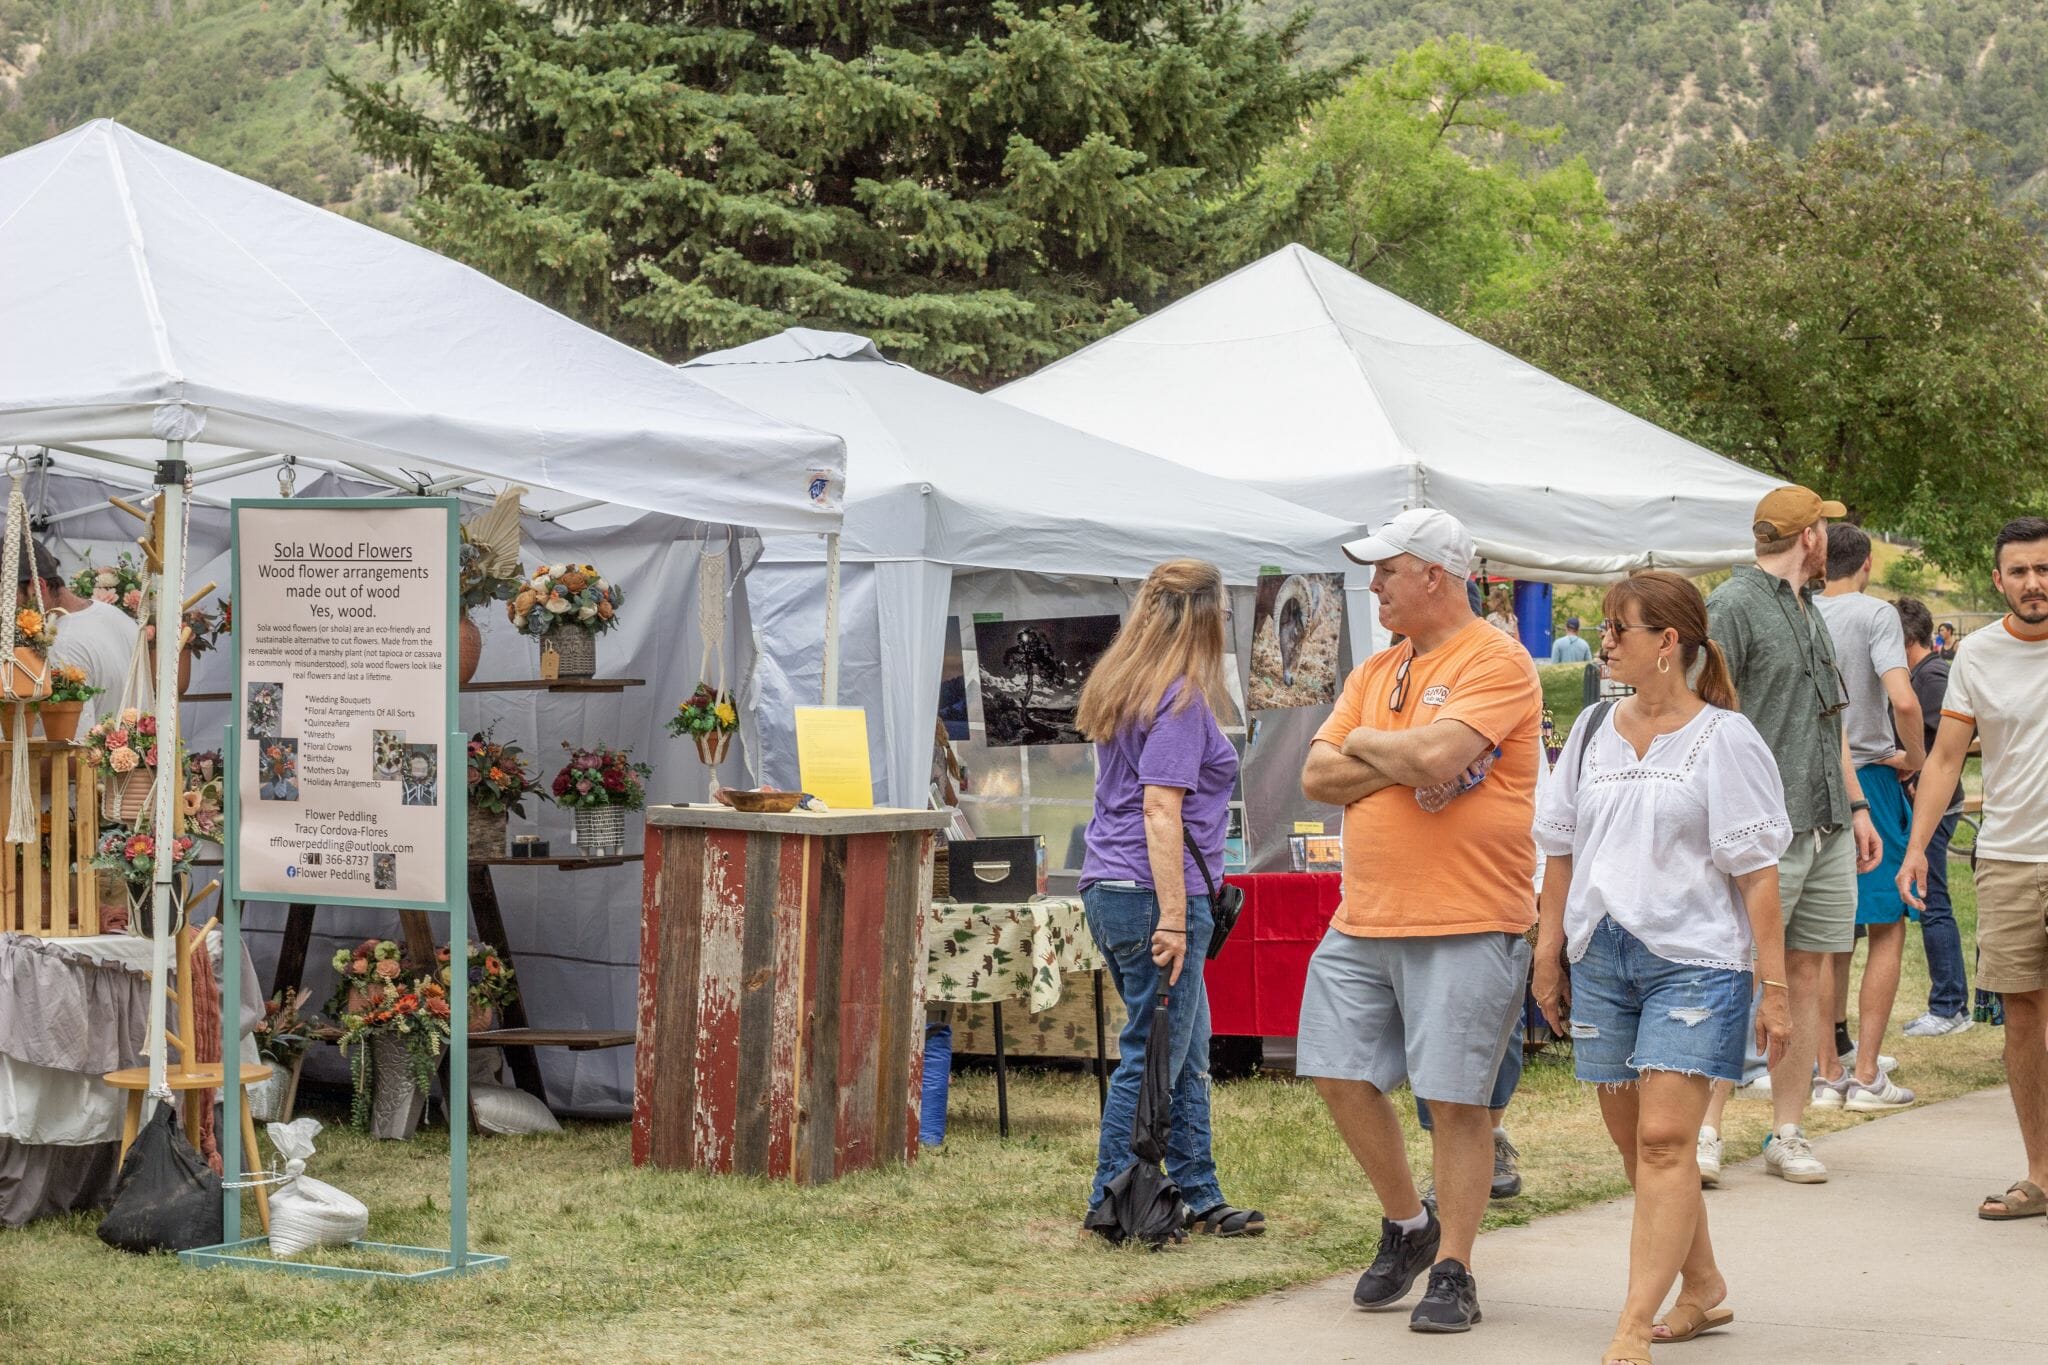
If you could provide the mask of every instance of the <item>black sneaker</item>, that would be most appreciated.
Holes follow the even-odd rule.
[[[1459,1333],[1467,1331],[1483,1319],[1476,1295],[1476,1283],[1465,1267],[1455,1260],[1446,1259],[1431,1268],[1427,1290],[1411,1315],[1410,1330],[1434,1333]]]
[[[1383,1310],[1394,1306],[1407,1295],[1415,1280],[1435,1261],[1442,1229],[1433,1212],[1426,1210],[1428,1223],[1419,1232],[1405,1233],[1391,1220],[1383,1218],[1380,1247],[1374,1262],[1359,1279],[1354,1291],[1354,1305],[1369,1311]]]
[[[1519,1168],[1519,1151],[1505,1134],[1496,1134],[1494,1140],[1495,1159],[1489,1199],[1502,1200],[1515,1197],[1521,1193],[1523,1183]]]

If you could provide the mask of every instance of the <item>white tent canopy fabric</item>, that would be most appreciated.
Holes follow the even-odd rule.
[[[847,559],[910,559],[967,567],[1141,578],[1163,560],[1192,555],[1215,562],[1231,582],[1251,582],[1262,566],[1286,560],[1341,566],[1340,542],[1360,533],[1359,525],[1252,493],[1227,478],[1193,476],[1182,466],[1015,408],[884,358],[867,337],[793,328],[762,341],[696,358],[682,369],[729,399],[791,422],[839,433],[851,452],[841,550]],[[822,558],[822,550],[805,556],[771,541],[770,558]]]
[[[713,393],[689,377],[429,250],[301,202],[101,120],[0,160],[0,439],[53,446],[132,439],[202,443],[219,453],[275,452],[357,466],[481,474],[642,510],[781,531],[834,531],[845,455],[839,438],[775,421]]]
[[[840,433],[849,445],[849,475],[841,547],[847,563],[839,633],[850,656],[838,699],[866,708],[881,800],[920,808],[926,803],[947,619],[964,584],[996,571],[1136,581],[1162,561],[1191,555],[1216,563],[1230,584],[1252,584],[1263,569],[1336,570],[1346,566],[1338,546],[1361,528],[1010,407],[884,358],[868,338],[794,328],[750,345],[699,357],[684,368],[726,396],[786,420]],[[821,561],[826,553],[817,537],[772,537],[748,587],[758,628],[763,773],[780,786],[798,781],[790,709],[820,701],[816,670],[808,667],[823,625]],[[1354,596],[1354,630],[1371,619]]]
[[[992,395],[1002,401],[1326,512],[1377,525],[1410,506],[1439,506],[1464,520],[1494,574],[1554,581],[1601,581],[1649,564],[1694,573],[1725,567],[1750,556],[1753,506],[1776,481],[1684,440],[1511,356],[1299,245],[1290,245]]]

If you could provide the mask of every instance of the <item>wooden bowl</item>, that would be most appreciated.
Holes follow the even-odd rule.
[[[765,791],[721,789],[719,798],[736,810],[747,813],[784,813],[794,810],[803,795],[796,791]]]

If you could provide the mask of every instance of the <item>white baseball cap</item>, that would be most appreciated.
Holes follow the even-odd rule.
[[[1345,555],[1361,564],[1375,564],[1404,553],[1440,567],[1460,579],[1467,577],[1476,552],[1471,538],[1463,524],[1448,513],[1436,508],[1413,508],[1399,514],[1372,536],[1342,545]]]

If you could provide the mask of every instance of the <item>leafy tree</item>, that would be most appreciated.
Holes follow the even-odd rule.
[[[630,342],[674,358],[801,324],[861,330],[913,365],[992,381],[1028,370],[1122,324],[1167,293],[1212,228],[1212,208],[1328,83],[1288,65],[1299,26],[1247,33],[1239,0],[1100,0],[1089,6],[893,0],[343,0],[351,23],[424,64],[444,94],[445,117],[391,85],[340,80],[361,146],[416,173],[423,184],[412,218],[422,240]]]
[[[1932,560],[1953,569],[1975,562],[2016,501],[2048,487],[2048,331],[2042,318],[2044,248],[2022,220],[1995,204],[1992,185],[1971,165],[1972,140],[1911,127],[1825,136],[1799,161],[1760,145],[1723,153],[1718,168],[1622,211],[1613,236],[1584,235],[1562,267],[1521,306],[1481,323],[1496,341],[1534,362],[1673,430],[1785,480],[1807,484],[1849,504],[1853,518],[1921,537]]]
[[[1482,311],[1527,291],[1578,228],[1600,223],[1608,209],[1597,182],[1582,158],[1536,172],[1497,159],[1501,146],[1537,147],[1556,141],[1561,130],[1528,126],[1506,112],[1507,101],[1558,89],[1527,54],[1455,36],[1428,41],[1352,81],[1337,96],[1317,106],[1303,131],[1269,151],[1249,185],[1246,226],[1255,255],[1297,239],[1404,297],[1441,314],[1469,296]]]

